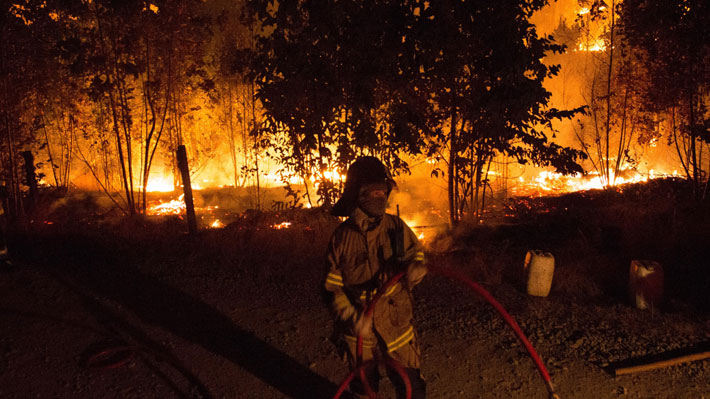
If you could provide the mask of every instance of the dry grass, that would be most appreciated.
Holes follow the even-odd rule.
[[[527,250],[538,249],[551,252],[555,257],[556,268],[551,295],[581,302],[590,301],[601,303],[626,301],[629,265],[632,259],[650,259],[659,261],[665,268],[668,297],[708,309],[710,295],[702,287],[710,283],[705,249],[710,243],[710,232],[706,227],[710,221],[710,208],[707,203],[694,200],[687,184],[682,181],[667,179],[625,186],[619,190],[580,192],[557,197],[512,199],[509,207],[516,212],[516,217],[484,225],[464,225],[437,240],[440,247],[447,246],[455,258],[460,254],[465,254],[457,266],[469,269],[473,275],[489,283],[509,283],[521,287],[523,260]]]
[[[557,197],[513,199],[509,206],[517,212],[515,218],[483,225],[462,224],[455,230],[440,235],[430,246],[432,261],[463,270],[473,278],[489,285],[509,284],[523,289],[523,261],[527,250],[538,249],[551,252],[555,256],[556,268],[551,295],[577,302],[607,303],[625,301],[629,266],[632,259],[652,259],[663,263],[669,298],[706,309],[710,300],[706,249],[710,243],[710,209],[707,204],[694,201],[685,182],[668,179],[627,186],[620,191],[589,191]],[[171,275],[177,267],[189,274],[241,277],[253,291],[264,282],[277,282],[288,292],[288,281],[299,278],[319,283],[323,273],[323,256],[328,238],[339,221],[317,209],[234,213],[233,221],[221,229],[204,229],[195,237],[187,236],[185,222],[177,217],[120,217],[109,212],[100,199],[90,193],[76,193],[70,196],[47,201],[39,211],[56,222],[51,225],[33,225],[29,232],[45,239],[45,243],[63,243],[80,251],[84,246],[133,263],[152,275]],[[36,242],[26,234],[15,248],[32,252]],[[284,221],[291,221],[291,228],[279,230],[269,227]],[[307,286],[298,294],[311,295],[305,291],[317,292],[316,287]],[[216,191],[207,196],[221,196]]]

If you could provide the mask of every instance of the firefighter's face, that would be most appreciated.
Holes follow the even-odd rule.
[[[358,198],[358,203],[362,210],[370,216],[380,216],[384,215],[386,209],[389,192],[389,187],[387,183],[384,182],[380,183],[373,183],[364,185],[360,190]]]

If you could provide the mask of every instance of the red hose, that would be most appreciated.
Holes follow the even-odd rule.
[[[405,385],[406,398],[411,399],[411,390],[412,392],[411,382],[403,366],[399,362],[392,358],[386,355],[385,359],[386,365],[395,370],[399,375],[402,379]]]
[[[354,378],[357,373],[361,372],[364,368],[368,366],[376,361],[373,359],[360,365],[351,371],[346,377],[340,385],[338,390],[332,399],[338,399],[349,385]]]
[[[400,272],[389,279],[376,293],[367,305],[367,306],[362,317],[368,318],[372,317],[375,306],[382,295],[386,292],[404,276],[405,272]],[[364,367],[359,367],[359,374],[362,382],[365,388],[366,393],[370,399],[376,399],[376,393],[372,390],[366,377]],[[396,368],[392,366],[397,363],[392,359],[393,363],[385,363],[389,366],[394,368],[402,377],[405,383],[406,391],[406,399],[411,399],[411,384],[407,375]],[[357,338],[356,355],[356,364],[359,365],[362,363],[363,339],[362,334],[358,334]]]
[[[461,282],[471,288],[493,306],[513,330],[530,355],[546,385],[551,398],[560,398],[554,391],[550,376],[541,359],[517,323],[496,299],[492,297],[490,293],[464,275],[451,269],[428,265],[429,272],[447,277]],[[350,373],[342,383],[333,399],[338,399],[342,393],[352,380],[357,372],[360,375],[369,397],[374,398],[374,394],[364,375],[364,367],[373,361],[362,364],[362,358],[363,336],[357,335],[357,352],[356,356],[358,367]],[[375,306],[382,294],[395,284],[405,275],[403,271],[394,276],[377,292],[368,305],[364,313],[364,317],[371,317]],[[411,399],[411,384],[401,365],[389,357],[385,363],[399,373],[405,382],[407,399]]]
[[[381,289],[379,289],[370,301],[365,309],[363,317],[367,318],[371,317],[374,310],[376,304],[383,294],[386,292],[404,276],[405,272],[400,272],[389,279],[384,285]],[[362,361],[363,339],[362,335],[359,334],[357,338],[356,359],[357,364],[360,364]]]
[[[114,369],[123,366],[133,359],[137,348],[135,346],[127,345],[118,345],[103,349],[94,353],[84,361],[84,365],[89,368],[108,370],[109,369]]]
[[[457,280],[463,283],[471,288],[493,306],[513,330],[518,338],[526,349],[531,357],[544,381],[549,392],[552,397],[557,397],[554,391],[550,376],[540,357],[517,323],[503,307],[500,303],[495,300],[485,289],[462,274],[456,271],[450,269],[428,265],[428,271]]]

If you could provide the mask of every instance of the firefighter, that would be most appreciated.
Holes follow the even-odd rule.
[[[426,273],[423,248],[410,228],[397,216],[385,213],[390,192],[396,185],[389,171],[376,157],[360,157],[348,169],[344,191],[338,202],[334,205],[332,213],[337,216],[348,216],[347,220],[340,224],[331,237],[327,252],[327,273],[324,285],[332,309],[336,318],[336,341],[348,359],[351,370],[356,366],[356,337],[360,334],[364,337],[363,352],[363,361],[388,355],[404,367],[411,384],[413,399],[425,399],[425,383],[420,372],[420,351],[412,321],[412,289],[422,280]],[[406,271],[405,277],[385,292],[376,304],[372,318],[364,317],[365,306],[385,283],[394,275]],[[388,367],[388,375],[395,387],[397,398],[406,398],[405,382]],[[379,372],[377,366],[366,369],[366,377],[371,388],[376,392],[379,384]],[[356,379],[351,384],[350,389],[358,397],[367,397],[363,382]]]

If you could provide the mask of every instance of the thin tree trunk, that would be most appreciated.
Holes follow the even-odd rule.
[[[478,220],[481,222],[483,221],[483,217],[485,209],[486,201],[485,202],[486,197],[486,193],[488,184],[488,177],[490,170],[490,166],[492,162],[492,157],[489,157],[488,161],[487,162],[487,169],[485,174],[485,178],[483,180],[483,188],[481,200],[481,204],[479,216]]]
[[[186,149],[184,145],[179,145],[177,151],[177,156],[179,168],[181,172],[184,194],[184,199],[186,207],[186,213],[189,233],[193,235],[197,232],[197,225],[193,199],[189,169],[186,152]]]
[[[698,164],[696,144],[696,140],[694,130],[695,119],[694,100],[694,95],[690,93],[689,104],[689,121],[691,146],[690,151],[690,158],[689,162],[692,167],[692,179],[694,192],[696,199],[699,198],[699,177]]]
[[[470,153],[469,156],[469,166],[472,171],[472,176],[470,180],[470,184],[474,187],[473,179],[475,168],[475,152],[474,150],[475,144],[472,143],[469,148]],[[477,201],[476,197],[477,193],[472,187],[469,203],[469,207],[471,214],[475,214],[477,207]]]
[[[230,81],[226,81],[225,84],[227,97],[225,107],[227,121],[226,126],[228,130],[229,145],[231,162],[232,162],[234,187],[237,188],[239,185],[239,175],[238,164],[237,147],[234,122],[234,102],[232,86]]]
[[[474,167],[472,171],[472,186],[474,187],[472,196],[475,200],[475,207],[472,207],[471,213],[471,217],[476,221],[479,217],[479,203],[481,183],[482,167],[481,162],[477,160]]]
[[[167,56],[167,77],[165,91],[165,100],[159,128],[157,126],[155,106],[151,97],[148,89],[146,89],[146,95],[151,112],[151,126],[149,134],[147,134],[145,142],[145,155],[143,175],[142,206],[143,211],[145,212],[147,204],[146,194],[150,171],[152,167],[152,163],[165,127],[165,122],[167,118],[167,112],[173,87],[172,76],[172,57]],[[149,81],[150,65],[150,60],[147,54],[147,75],[146,80]],[[153,136],[155,136],[155,141],[153,142]]]
[[[452,227],[458,225],[458,218],[456,200],[456,176],[455,178],[456,169],[455,164],[458,150],[457,149],[457,113],[455,109],[451,112],[451,123],[449,136],[450,146],[450,150],[448,168],[448,196],[449,204],[450,222]]]
[[[126,209],[119,204],[113,196],[110,189],[107,185],[107,180],[102,181],[102,179],[98,176],[94,167],[84,155],[80,146],[77,149],[78,159],[82,161],[86,166],[89,171],[92,175],[103,191],[116,206],[119,209],[125,213]]]
[[[676,123],[675,116],[675,107],[671,107],[671,128],[674,139],[673,141],[681,164],[688,180],[692,179],[691,178],[689,167],[691,166],[687,162],[687,151],[682,151],[678,142],[679,140]]]
[[[148,42],[146,39],[145,48],[146,76],[143,85],[143,98],[145,121],[145,131],[144,144],[141,150],[142,161],[141,168],[141,183],[140,202],[141,200],[140,210],[144,213],[147,208],[147,192],[149,168],[148,165],[148,154],[150,146],[151,137],[155,127],[155,111],[151,99],[150,89],[147,83],[150,82],[150,54]],[[148,113],[150,109],[150,118],[151,122],[149,122]]]
[[[68,117],[68,135],[66,138],[66,144],[63,148],[62,153],[62,159],[63,169],[60,174],[62,177],[62,187],[67,189],[69,181],[69,177],[71,169],[75,142],[74,135],[74,118],[71,114]]]
[[[19,215],[19,189],[16,178],[16,167],[13,129],[11,125],[10,111],[9,84],[7,80],[7,76],[3,76],[3,84],[4,116],[6,135],[7,158],[8,164],[4,165],[9,174],[9,197],[8,202],[9,206],[8,213],[12,220]],[[3,64],[7,56],[4,45],[0,44],[2,46],[0,54],[2,54]],[[4,64],[2,69],[4,70]]]
[[[119,129],[119,118],[116,101],[112,90],[108,90],[107,95],[113,121],[113,130],[115,138],[121,170],[121,175],[130,215],[135,215],[135,208],[131,192],[132,184],[128,180],[129,178],[123,151],[123,146],[121,138],[121,133]],[[99,15],[98,4],[95,7],[95,14],[99,35],[99,40],[102,53],[107,60],[109,59],[103,32],[103,24]],[[109,86],[117,83],[116,79],[112,79],[113,75],[108,65],[104,65],[104,70]],[[128,143],[126,148],[130,148],[130,143]],[[115,66],[115,62],[112,64]]]
[[[48,132],[46,126],[46,121],[44,113],[39,109],[39,113],[42,120],[42,130],[43,130],[46,142],[47,153],[49,158],[50,168],[51,168],[53,177],[55,181],[55,186],[58,187],[59,183],[54,165],[55,164],[53,156],[51,149],[51,144],[49,138]]]
[[[254,82],[252,80],[250,83],[250,99],[251,107],[252,131],[254,142],[254,152],[255,167],[256,189],[256,195],[257,205],[256,209],[261,210],[261,202],[259,161],[258,157],[259,153],[258,148],[258,138],[256,135],[256,115],[255,92]]]
[[[23,151],[21,155],[24,158],[25,166],[26,183],[29,188],[28,203],[27,209],[29,215],[32,215],[34,212],[37,199],[37,181],[36,177],[34,161],[34,157],[31,151]]]
[[[605,128],[606,159],[604,168],[608,188],[612,183],[610,177],[610,158],[609,160],[610,146],[611,114],[612,114],[611,101],[612,92],[611,90],[613,74],[613,59],[614,51],[613,51],[615,23],[615,1],[613,0],[611,1],[610,18],[611,18],[610,27],[609,61],[607,77],[607,91],[606,96],[607,114]]]

